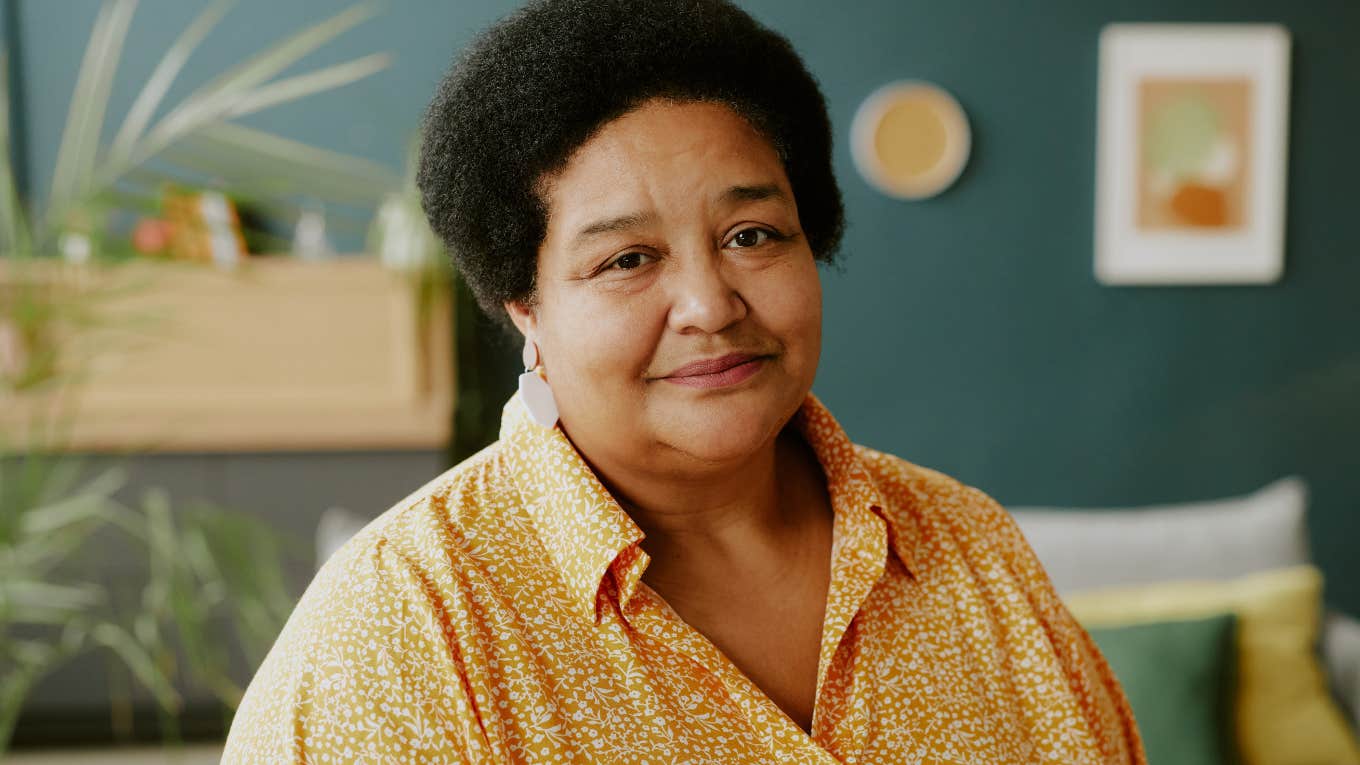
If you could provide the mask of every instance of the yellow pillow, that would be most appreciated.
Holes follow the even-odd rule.
[[[1304,565],[1268,571],[1225,581],[1181,581],[1076,593],[1063,598],[1074,616],[1087,628],[1126,626],[1141,623],[1201,618],[1228,611],[1236,613],[1239,657],[1236,708],[1236,739],[1245,765],[1312,765],[1317,763],[1360,764],[1360,750],[1345,718],[1331,697],[1315,649],[1318,636],[1322,602],[1322,574],[1314,566]]]

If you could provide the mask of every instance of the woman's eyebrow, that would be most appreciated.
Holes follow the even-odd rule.
[[[787,201],[787,196],[776,184],[762,184],[758,185],[741,185],[728,188],[719,198],[719,204],[730,205],[741,202],[755,202],[770,199],[778,199]]]
[[[654,221],[655,215],[651,213],[633,213],[596,221],[580,229],[572,239],[572,246],[580,246],[587,240],[603,234],[612,233],[646,225]],[[776,184],[731,186],[719,196],[719,203],[724,206],[729,206],[743,202],[753,202],[771,199],[787,200],[787,196]]]
[[[652,213],[633,213],[625,215],[601,220],[592,223],[579,230],[572,240],[572,246],[579,246],[589,239],[601,235],[643,226],[653,221],[655,217]]]

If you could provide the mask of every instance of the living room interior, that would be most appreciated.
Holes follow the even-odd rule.
[[[1359,173],[1360,4],[1263,0],[1113,0],[1039,7],[1008,2],[737,0],[738,5],[794,42],[827,96],[847,225],[839,265],[821,269],[825,322],[815,392],[857,442],[948,474],[993,496],[1012,513],[1071,611],[1101,646],[1129,696],[1151,762],[1360,763],[1360,299],[1360,236],[1349,225]],[[520,0],[378,3],[138,0],[2,0],[6,157],[0,231],[0,760],[17,763],[217,762],[239,697],[319,565],[365,524],[493,441],[523,365],[515,339],[483,315],[424,220],[411,166],[423,111],[450,58]]]

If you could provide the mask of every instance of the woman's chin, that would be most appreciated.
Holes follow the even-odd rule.
[[[695,405],[687,408],[670,419],[670,425],[662,431],[668,444],[696,460],[709,463],[728,463],[746,459],[768,444],[778,433],[784,424],[784,417],[777,411],[757,406],[735,407]]]

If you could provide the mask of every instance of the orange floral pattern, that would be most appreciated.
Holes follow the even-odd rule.
[[[824,467],[835,516],[831,582],[824,622],[811,736],[799,727],[703,635],[685,622],[641,578],[649,558],[639,545],[643,533],[607,492],[561,430],[534,426],[517,396],[506,405],[500,440],[419,490],[367,526],[320,569],[251,684],[231,728],[223,763],[881,763],[1146,763],[1132,713],[1117,681],[1093,642],[1066,609],[1010,516],[987,495],[936,472],[851,443],[825,407],[811,394],[794,420]]]

